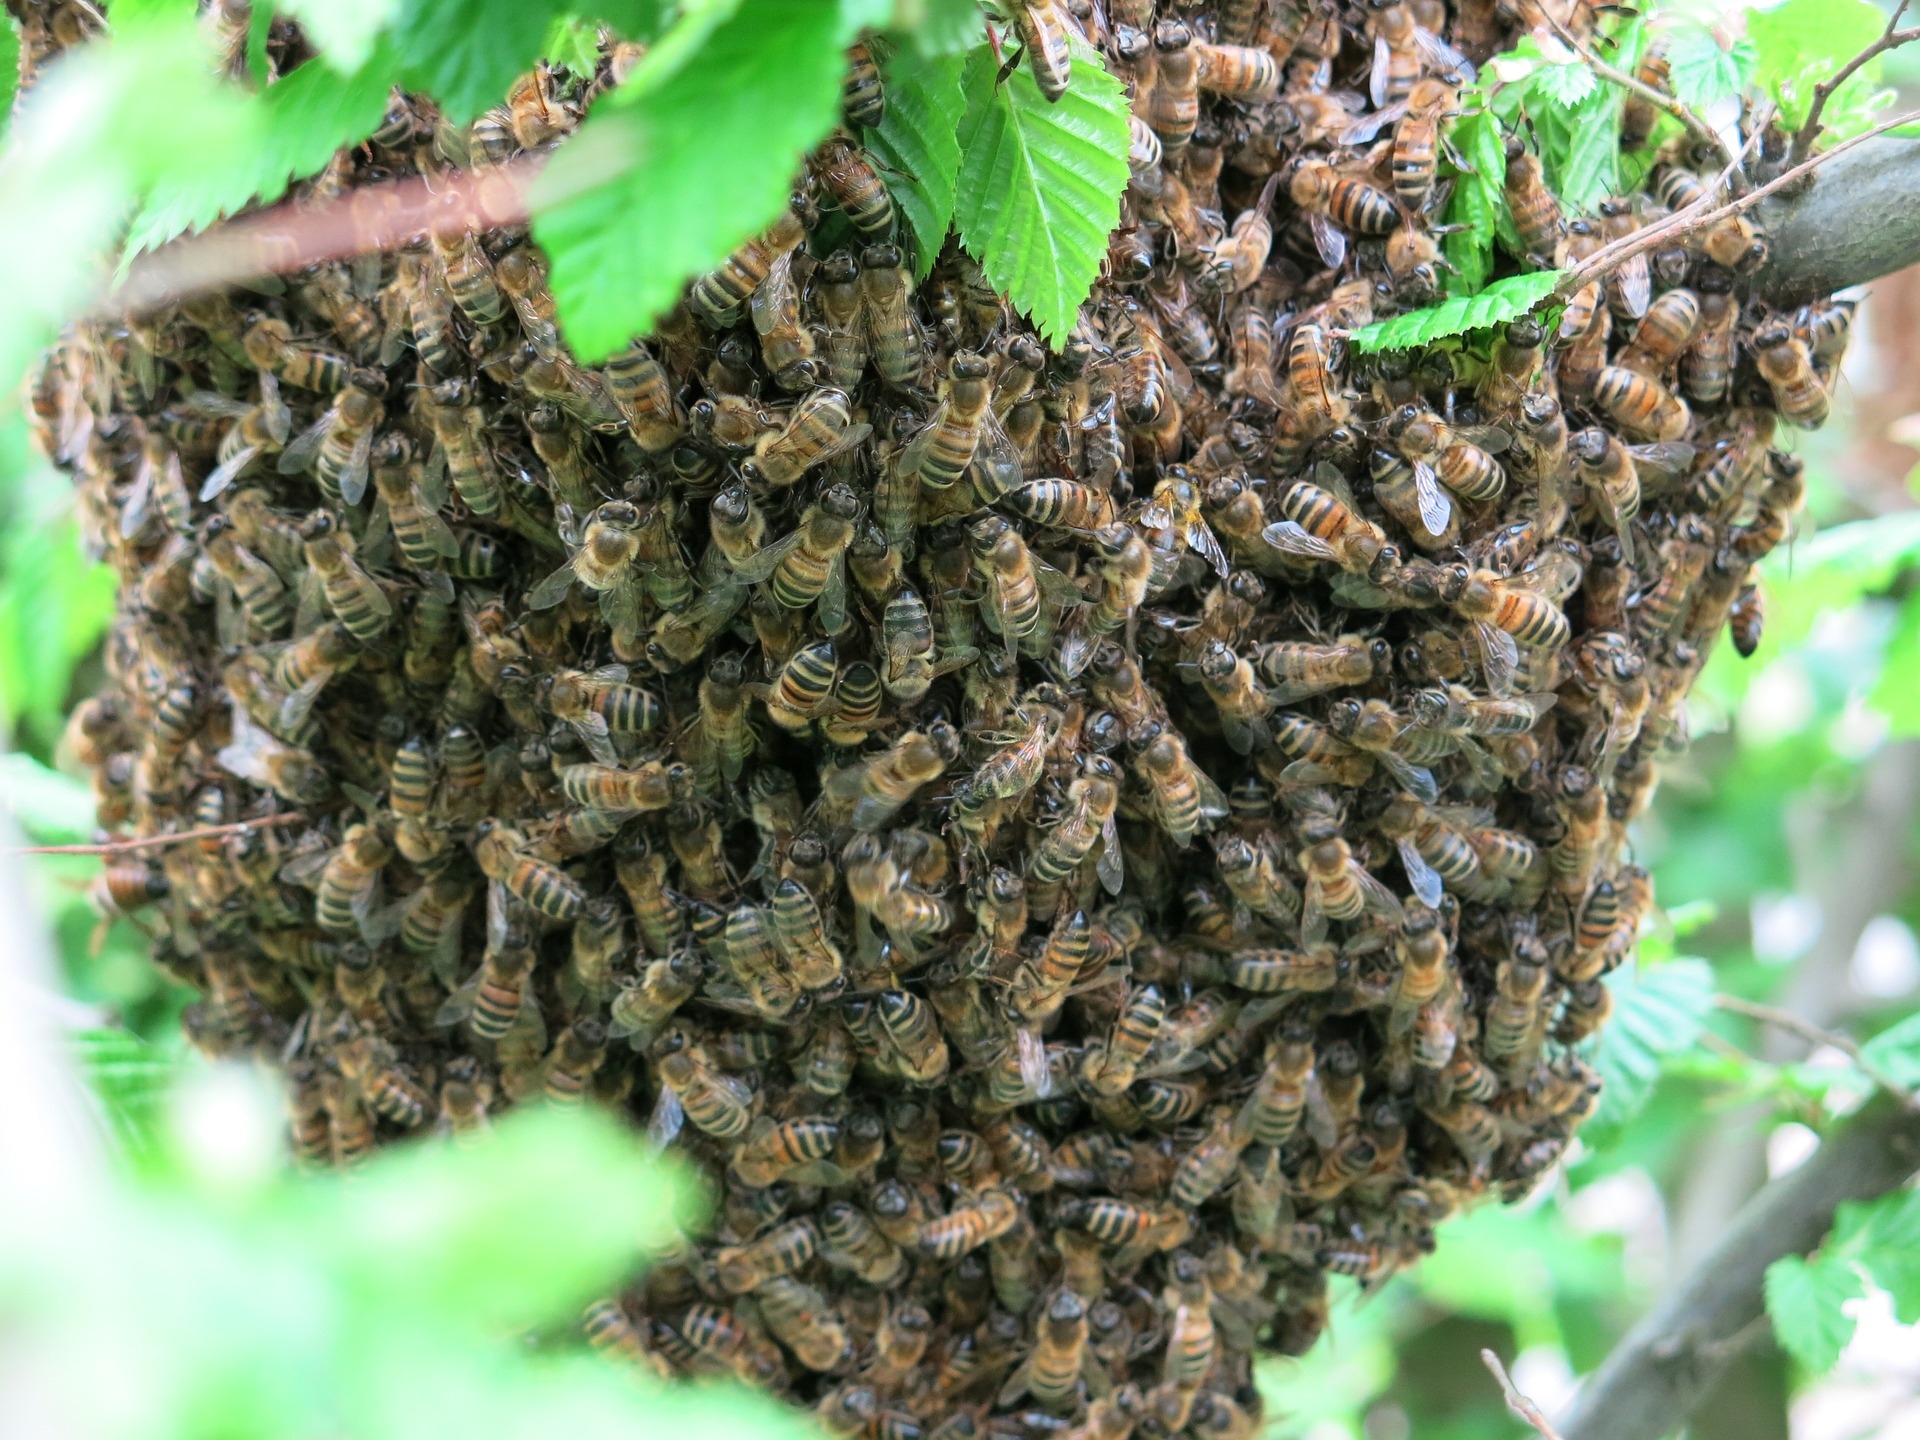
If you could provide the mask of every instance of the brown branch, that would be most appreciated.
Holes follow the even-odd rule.
[[[252,830],[304,821],[308,817],[298,812],[288,812],[260,818],[152,836],[117,840],[90,844],[20,847],[9,852],[15,854],[112,855],[168,846],[177,843],[241,833]]]
[[[1722,162],[1738,173],[1738,161],[1719,134],[1676,96],[1647,84],[1603,60],[1544,7],[1540,8],[1541,17],[1559,41],[1580,56],[1597,76],[1627,91],[1671,116],[1700,141],[1711,146]]]
[[[1484,1348],[1479,1352],[1481,1360],[1501,1386],[1506,1402],[1510,1410],[1547,1440],[1562,1440],[1560,1436],[1536,1403],[1518,1391],[1496,1353],[1492,1349]]]
[[[1900,0],[1889,17],[1883,34],[1876,41],[1849,60],[1828,80],[1816,84],[1807,119],[1794,135],[1789,153],[1790,161],[1797,163],[1807,158],[1819,134],[1821,115],[1830,97],[1862,67],[1880,54],[1920,38],[1920,26],[1898,31],[1895,27],[1910,0]]]
[[[1663,220],[1608,245],[1568,271],[1554,288],[1554,296],[1564,299],[1612,271],[1627,260],[1747,210],[1769,196],[1789,188],[1824,165],[1858,145],[1893,128],[1920,120],[1920,110],[1906,112],[1786,170],[1769,182],[1721,206],[1704,208],[1725,181],[1709,189],[1706,196]]]
[[[1826,1028],[1781,1009],[1722,993],[1713,996],[1717,1007],[1793,1033],[1817,1045],[1824,1044],[1840,1050],[1876,1085],[1909,1110],[1920,1112],[1920,1103],[1909,1089],[1864,1055],[1862,1048],[1852,1037]]]
[[[1761,1189],[1730,1222],[1713,1248],[1643,1317],[1583,1385],[1560,1429],[1564,1440],[1656,1440],[1680,1427],[1736,1353],[1744,1333],[1764,1314],[1763,1275],[1773,1260],[1813,1250],[1828,1231],[1839,1203],[1872,1199],[1901,1187],[1920,1165],[1920,1115],[1878,1096],[1830,1132],[1810,1160]]]

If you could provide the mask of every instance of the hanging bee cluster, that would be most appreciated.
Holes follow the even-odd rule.
[[[1062,347],[1045,346],[952,246],[918,286],[890,194],[858,139],[887,103],[871,54],[852,53],[845,130],[812,155],[789,209],[603,368],[575,362],[526,234],[441,227],[410,246],[73,334],[33,391],[44,443],[76,476],[87,537],[122,580],[102,691],[74,714],[71,751],[94,771],[102,825],[144,836],[217,829],[106,872],[102,908],[151,916],[159,964],[203,993],[187,1024],[203,1049],[285,1057],[298,1155],[347,1166],[387,1139],[442,1129],[465,1142],[516,1103],[615,1106],[698,1162],[716,1201],[709,1227],[586,1318],[594,1343],[670,1374],[734,1373],[812,1407],[836,1436],[1253,1434],[1255,1350],[1301,1353],[1320,1330],[1329,1271],[1376,1281],[1431,1248],[1433,1224],[1482,1195],[1520,1196],[1560,1155],[1599,1087],[1580,1057],[1653,896],[1624,839],[1686,735],[1682,701],[1723,626],[1750,652],[1761,622],[1750,567],[1785,537],[1802,486],[1777,425],[1817,426],[1848,327],[1844,304],[1774,316],[1739,298],[1765,241],[1736,219],[1592,284],[1559,315],[1435,352],[1347,356],[1347,331],[1432,297],[1437,136],[1474,59],[1513,37],[1493,7],[1466,5],[1451,44],[1437,5],[1011,4],[1009,38],[1049,96],[1072,84],[1068,32],[1082,33],[1133,88],[1132,175],[1106,273]],[[634,57],[611,43],[591,77],[542,68],[464,133],[412,100],[307,188],[320,200],[390,175],[485,166],[560,140]],[[1524,266],[1574,259],[1701,192],[1692,156],[1673,146],[1639,192],[1564,218],[1518,142],[1506,183]]]

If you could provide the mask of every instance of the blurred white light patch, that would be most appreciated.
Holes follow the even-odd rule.
[[[1785,658],[1767,667],[1753,681],[1739,708],[1739,727],[1742,742],[1762,746],[1779,742],[1802,731],[1814,717],[1818,703],[1812,683],[1799,663],[1791,658]]]
[[[1516,1391],[1535,1402],[1550,1420],[1556,1417],[1572,1398],[1577,1386],[1577,1380],[1566,1352],[1556,1345],[1536,1345],[1520,1353],[1509,1368]]]
[[[1879,915],[1869,921],[1862,931],[1850,961],[1850,978],[1854,988],[1863,996],[1892,999],[1907,995],[1920,985],[1920,943],[1909,926],[1895,916]]]
[[[1766,1159],[1769,1178],[1776,1178],[1798,1168],[1819,1148],[1818,1134],[1807,1126],[1791,1121],[1777,1127],[1767,1137]]]
[[[1810,896],[1788,892],[1763,892],[1754,896],[1750,904],[1751,947],[1756,959],[1768,964],[1781,965],[1793,962],[1805,954],[1818,938],[1823,927],[1823,914],[1818,901]]]
[[[236,1064],[220,1064],[187,1071],[172,1105],[171,1127],[192,1172],[211,1190],[229,1193],[256,1189],[272,1180],[280,1172],[282,1157],[282,1104],[276,1084],[263,1069]]]
[[[1883,746],[1890,732],[1890,722],[1887,717],[1868,704],[1863,697],[1855,696],[1849,699],[1839,715],[1828,728],[1827,737],[1830,746],[1840,758],[1855,761],[1863,760],[1877,751]]]
[[[1889,1296],[1872,1288],[1865,1298],[1849,1301],[1843,1308],[1857,1320],[1855,1333],[1832,1372],[1807,1387],[1790,1406],[1790,1433],[1794,1440],[1853,1440],[1870,1435],[1876,1440],[1920,1440],[1920,1340],[1920,1326],[1903,1326],[1897,1322]]]
[[[1315,1423],[1304,1433],[1303,1440],[1357,1440],[1354,1431],[1346,1424],[1337,1420],[1327,1419]]]
[[[1410,1440],[1413,1428],[1405,1410],[1397,1404],[1388,1402],[1374,1405],[1367,1413],[1364,1422],[1365,1440]]]
[[[1623,1261],[1631,1282],[1654,1289],[1660,1283],[1667,1257],[1666,1212],[1659,1190],[1649,1174],[1641,1167],[1631,1167],[1602,1178],[1577,1190],[1562,1203],[1562,1213],[1574,1230],[1590,1235],[1611,1234],[1623,1237]]]

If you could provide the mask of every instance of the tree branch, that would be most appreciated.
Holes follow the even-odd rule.
[[[1846,1053],[1866,1077],[1909,1110],[1920,1110],[1920,1104],[1909,1090],[1863,1054],[1861,1046],[1849,1036],[1803,1019],[1787,1011],[1722,993],[1714,996],[1716,1007],[1793,1033],[1815,1045],[1827,1045]]]
[[[1730,150],[1720,135],[1677,97],[1645,83],[1603,60],[1543,7],[1540,16],[1558,40],[1582,58],[1597,76],[1623,89],[1674,118],[1697,140],[1711,147],[1721,163],[1738,174],[1739,160]]]
[[[1797,164],[1809,155],[1819,133],[1821,115],[1829,99],[1849,79],[1876,56],[1920,37],[1920,26],[1899,31],[1896,27],[1910,0],[1899,0],[1878,40],[1847,61],[1831,78],[1816,85],[1807,119],[1793,137],[1789,157],[1790,163]]]
[[[1771,248],[1771,259],[1756,277],[1752,293],[1779,309],[1786,309],[1920,262],[1920,207],[1913,202],[1920,193],[1920,142],[1908,138],[1880,137],[1851,151],[1815,173],[1810,187],[1803,193],[1764,208],[1760,218]]]
[[[1722,1239],[1628,1334],[1582,1387],[1560,1431],[1565,1440],[1656,1440],[1679,1426],[1737,1350],[1732,1342],[1764,1312],[1764,1271],[1776,1259],[1813,1250],[1829,1229],[1838,1203],[1874,1198],[1898,1188],[1920,1165],[1920,1116],[1883,1097],[1877,1098],[1832,1133],[1807,1163],[1763,1188],[1733,1219]]]

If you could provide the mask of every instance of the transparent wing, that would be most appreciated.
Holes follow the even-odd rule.
[[[1398,897],[1380,881],[1356,863],[1351,872],[1361,892],[1367,908],[1385,917],[1391,922],[1397,924],[1404,920],[1404,910]]]
[[[1226,579],[1231,572],[1231,565],[1225,551],[1209,525],[1197,517],[1185,528],[1185,538],[1189,547],[1209,562],[1219,578]]]
[[[610,731],[605,718],[594,712],[587,712],[584,716],[569,721],[597,762],[604,765],[615,766],[619,765],[619,757],[611,739]]]
[[[1416,898],[1429,907],[1437,909],[1442,903],[1444,896],[1444,886],[1441,876],[1421,857],[1411,838],[1401,837],[1396,842],[1397,851]]]
[[[1261,532],[1262,539],[1271,547],[1285,554],[1324,561],[1336,561],[1339,557],[1331,546],[1308,532],[1295,521],[1283,520],[1268,525]]]
[[[1650,478],[1662,484],[1668,484],[1685,474],[1695,461],[1698,452],[1695,446],[1682,441],[1666,441],[1644,444],[1628,445],[1627,451],[1643,481]]]
[[[1038,588],[1046,599],[1056,604],[1071,607],[1083,606],[1088,602],[1085,594],[1073,579],[1046,562],[1034,557],[1032,563]]]
[[[1353,147],[1368,144],[1384,129],[1397,123],[1406,113],[1407,105],[1404,100],[1369,113],[1357,120],[1339,134],[1338,143],[1344,147]]]
[[[123,501],[120,516],[119,533],[123,539],[132,537],[142,528],[149,513],[154,484],[153,466],[144,453],[135,471],[133,484]]]
[[[445,446],[435,443],[422,470],[416,489],[418,498],[423,507],[430,511],[436,512],[444,508],[449,497],[449,487]]]
[[[1115,818],[1109,815],[1101,830],[1101,853],[1096,863],[1097,876],[1109,893],[1118,896],[1124,889],[1124,859]]]
[[[847,627],[847,589],[844,551],[835,555],[830,563],[827,576],[816,606],[820,623],[828,635],[836,635]]]
[[[193,392],[183,403],[184,407],[199,413],[230,419],[238,419],[248,414],[252,407],[244,403],[212,391],[201,390]]]
[[[749,583],[757,583],[768,578],[778,566],[800,543],[802,531],[796,530],[758,551],[735,567],[735,573],[743,580]]]
[[[1490,690],[1495,694],[1504,694],[1510,691],[1514,682],[1519,658],[1517,644],[1511,635],[1483,621],[1476,621],[1474,629],[1481,653],[1483,667]]]
[[[1455,437],[1475,446],[1490,455],[1502,454],[1511,447],[1513,440],[1511,432],[1497,425],[1470,425],[1454,427]]]
[[[1471,82],[1477,77],[1476,69],[1469,59],[1442,39],[1422,27],[1414,27],[1414,44],[1427,68],[1443,72],[1457,70],[1466,81]]]
[[[1430,465],[1423,461],[1416,461],[1413,466],[1416,497],[1422,523],[1430,535],[1439,537],[1445,534],[1452,518],[1451,500],[1438,483],[1438,477]]]
[[[1310,228],[1317,253],[1329,269],[1339,269],[1347,257],[1347,236],[1329,217],[1314,211],[1309,217]]]
[[[573,561],[570,559],[536,585],[528,594],[526,601],[527,607],[532,610],[541,610],[555,607],[565,600],[575,579]]]
[[[1614,287],[1624,309],[1631,318],[1638,318],[1645,315],[1651,300],[1651,274],[1648,258],[1644,254],[1627,259],[1614,274],[1609,283]]]
[[[374,436],[370,427],[356,441],[346,464],[341,471],[339,482],[343,500],[349,505],[358,505],[366,492],[369,470],[369,462]]]
[[[282,474],[300,473],[311,467],[328,435],[338,420],[338,411],[330,409],[286,446],[276,460],[276,470]]]
[[[227,489],[235,478],[245,471],[261,452],[261,447],[250,445],[243,447],[209,473],[202,485],[197,498],[202,502],[210,502]]]
[[[479,988],[484,969],[484,965],[447,998],[436,1011],[434,1019],[435,1026],[451,1026],[459,1023],[469,1015]]]
[[[660,1092],[649,1119],[647,1132],[649,1140],[657,1149],[664,1149],[673,1143],[683,1128],[685,1116],[679,1097],[673,1089],[662,1080]]]
[[[1426,803],[1432,803],[1438,799],[1437,785],[1430,770],[1413,764],[1391,751],[1372,751],[1375,758],[1406,791]]]
[[[1369,96],[1376,107],[1385,107],[1390,82],[1392,51],[1383,33],[1375,36],[1373,55],[1369,75]],[[1347,143],[1343,137],[1342,144]]]
[[[1589,486],[1589,492],[1594,497],[1597,506],[1618,538],[1622,557],[1625,564],[1630,567],[1636,563],[1636,552],[1632,534],[1631,521],[1623,515],[1604,485]]]

